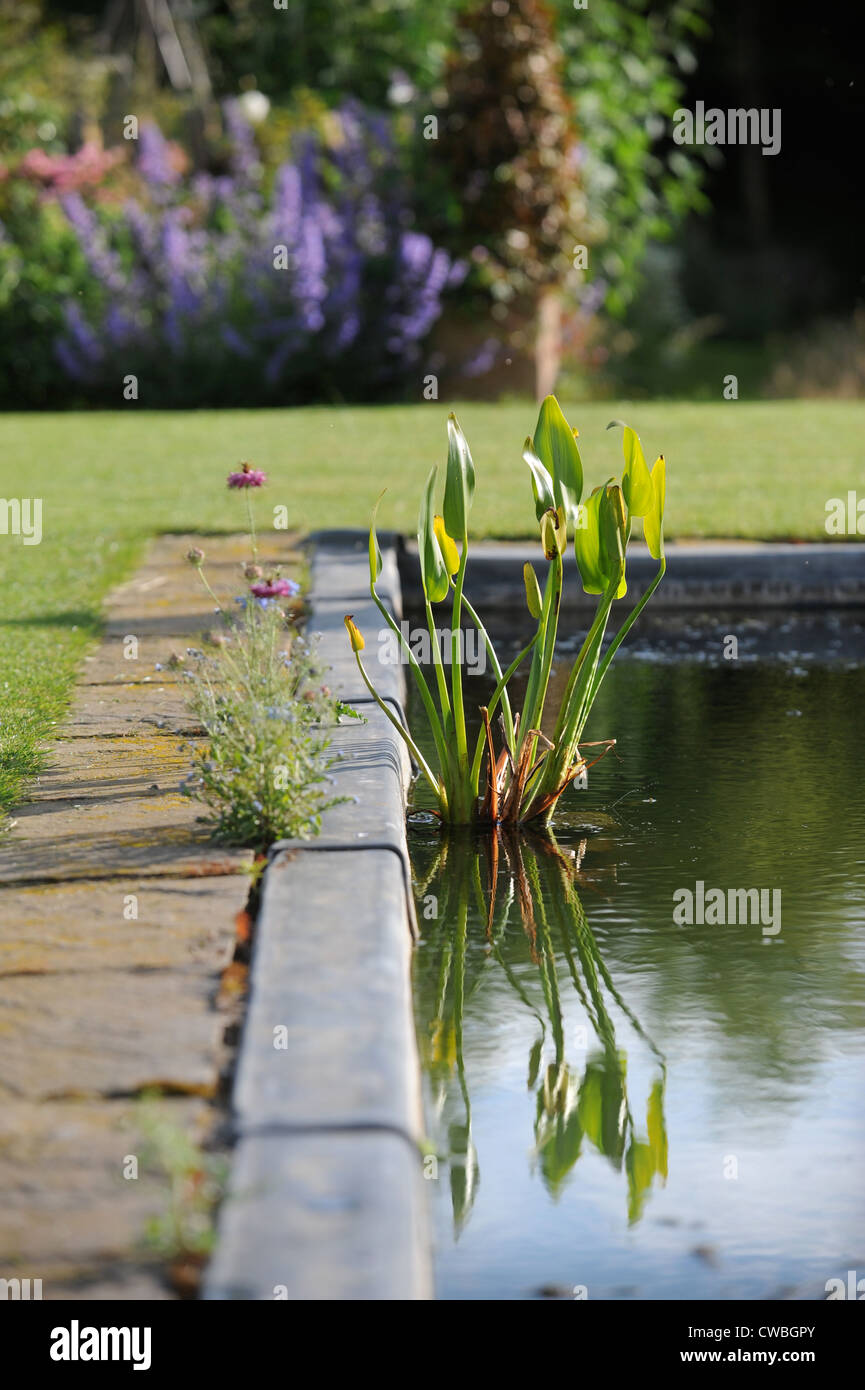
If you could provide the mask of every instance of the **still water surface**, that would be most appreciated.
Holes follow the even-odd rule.
[[[618,657],[595,706],[586,738],[617,737],[618,750],[590,772],[588,790],[569,792],[554,825],[554,842],[445,836],[421,815],[409,831],[422,940],[415,957],[416,1020],[425,1076],[427,1132],[439,1158],[438,1179],[429,1183],[436,1241],[438,1297],[449,1299],[573,1298],[575,1287],[591,1298],[822,1298],[827,1280],[865,1267],[865,668],[853,651],[862,625],[843,615],[801,623],[685,622],[673,638],[651,627]],[[766,889],[780,892],[780,922],[677,925],[674,894],[702,882],[709,889]],[[742,633],[738,660],[723,660],[723,635]],[[483,682],[469,682],[467,704],[482,703]]]

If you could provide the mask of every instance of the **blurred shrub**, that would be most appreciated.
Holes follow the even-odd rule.
[[[150,406],[281,403],[321,396],[368,397],[397,391],[410,376],[424,338],[441,311],[441,295],[460,275],[452,260],[409,224],[386,120],[349,103],[336,116],[333,144],[312,133],[296,138],[293,158],[267,177],[250,127],[230,105],[227,167],[220,173],[189,172],[181,149],[165,140],[155,126],[143,126],[136,150],[138,191],[119,202],[89,198],[81,187],[36,199],[19,177],[0,243],[0,285],[17,280],[14,294],[0,292],[0,355],[13,356],[13,337],[20,339],[28,359],[45,352],[46,337],[57,338],[45,362],[55,364],[50,403],[119,404],[125,376],[137,376],[141,401]],[[30,390],[25,374],[0,387],[6,404],[42,404],[47,383]]]
[[[692,44],[708,33],[706,0],[608,0],[577,11],[571,0],[552,0],[558,19],[557,36],[565,54],[564,78],[575,105],[579,132],[585,155],[580,171],[588,215],[587,238],[594,248],[589,264],[590,280],[603,285],[605,310],[619,316],[645,280],[644,259],[649,244],[668,237],[689,211],[708,206],[700,190],[703,168],[699,153],[674,145],[670,140],[671,118],[684,99],[684,77],[697,67]]]
[[[33,407],[47,408],[62,402],[66,389],[58,380],[60,374],[53,346],[63,327],[63,302],[75,300],[86,314],[96,308],[97,287],[89,272],[84,253],[57,203],[44,204],[34,186],[22,182],[2,189],[3,205],[0,214],[0,404],[5,408]]]
[[[384,107],[403,77],[420,88],[429,87],[438,77],[451,38],[454,14],[464,7],[466,0],[365,0],[352,5],[343,0],[281,0],[280,8],[260,0],[200,0],[201,26],[213,67],[216,87],[231,94],[252,79],[261,91],[281,103],[302,87],[328,94],[332,103],[350,95],[371,106]]]

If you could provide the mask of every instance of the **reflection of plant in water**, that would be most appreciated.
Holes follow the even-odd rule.
[[[480,856],[465,840],[444,841],[420,891],[424,895],[433,883],[442,894],[436,926],[425,936],[425,948],[437,951],[438,970],[425,1047],[425,1061],[438,1114],[443,1115],[450,1097],[450,1080],[455,1066],[465,1119],[448,1126],[448,1145],[455,1224],[460,1230],[475,1198],[479,1174],[471,1127],[471,1106],[463,1053],[463,1021],[466,1002],[482,983],[488,963],[496,964],[520,999],[538,1020],[540,1033],[529,1054],[528,1086],[536,1095],[535,1152],[545,1186],[557,1197],[587,1142],[628,1178],[628,1221],[637,1222],[654,1179],[667,1177],[667,1142],[663,1110],[665,1067],[663,1059],[619,994],[604,963],[580,901],[581,855],[562,850],[551,835],[527,837],[500,832],[482,840],[487,860],[489,891],[484,893]],[[625,1053],[618,1047],[606,996],[612,999],[656,1058],[659,1072],[651,1087],[644,1127],[634,1116],[628,1094]],[[561,980],[567,974],[598,1040],[579,1077],[566,1061]],[[532,1000],[530,983],[506,958],[503,939],[516,902],[543,999],[543,1009]],[[478,955],[479,942],[470,940],[469,921],[472,902],[486,929],[479,968],[470,987],[466,988],[467,962]]]

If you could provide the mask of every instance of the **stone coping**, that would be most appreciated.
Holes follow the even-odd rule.
[[[749,610],[796,607],[851,607],[865,605],[865,545],[857,542],[811,543],[703,541],[666,544],[667,573],[652,598],[652,609]],[[529,560],[542,578],[545,563],[538,542],[481,542],[471,544],[465,592],[479,612],[515,607],[524,610],[523,564]],[[638,600],[657,571],[657,564],[640,541],[628,546],[628,594],[620,601],[624,609]],[[409,608],[421,602],[416,542],[409,542],[400,551],[399,566],[405,604]],[[565,582],[562,609],[593,609],[596,600],[582,591],[571,546],[565,558]]]

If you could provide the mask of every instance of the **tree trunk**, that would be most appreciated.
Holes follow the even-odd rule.
[[[554,391],[561,363],[562,347],[561,324],[561,302],[556,287],[548,287],[540,292],[537,311],[537,330],[535,350],[535,382],[536,396],[539,401]]]

